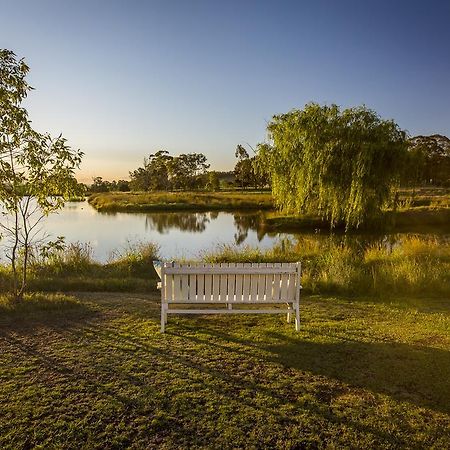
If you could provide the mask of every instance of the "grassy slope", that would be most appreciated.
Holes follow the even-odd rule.
[[[89,203],[99,211],[107,212],[112,211],[135,212],[164,211],[195,210],[225,210],[229,209],[233,210],[244,209],[269,209],[273,207],[272,198],[271,194],[267,192],[224,191],[222,192],[141,192],[121,193],[115,192],[94,194],[89,197]]]
[[[308,297],[302,303],[302,330],[299,334],[279,316],[210,316],[198,318],[170,318],[166,335],[159,334],[158,294],[76,294],[82,300],[66,314],[60,308],[34,313],[32,308],[20,317],[2,308],[0,316],[0,448],[60,447],[71,448],[156,448],[311,448],[326,447],[381,448],[419,447],[450,448],[450,404],[450,313],[448,303],[431,300],[412,306],[366,302],[351,302],[342,298]]]

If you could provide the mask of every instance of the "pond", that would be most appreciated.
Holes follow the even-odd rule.
[[[86,202],[68,202],[61,211],[48,217],[45,223],[45,229],[52,237],[65,236],[67,242],[77,241],[91,244],[96,260],[104,262],[109,259],[113,251],[121,250],[130,242],[154,242],[160,246],[161,257],[174,259],[183,257],[190,258],[197,257],[201,252],[212,249],[220,244],[245,244],[267,248],[272,246],[278,235],[261,235],[257,230],[260,217],[258,212],[248,213],[212,212],[124,213],[99,213]]]
[[[269,248],[282,239],[295,237],[295,234],[277,233],[266,234],[261,225],[261,219],[264,212],[196,212],[140,213],[99,213],[85,201],[83,202],[68,202],[61,211],[46,218],[43,227],[53,240],[58,236],[64,236],[67,243],[74,242],[88,243],[92,248],[95,259],[100,262],[107,262],[115,251],[120,251],[127,247],[128,243],[153,242],[159,245],[161,257],[165,259],[194,258],[198,257],[205,251],[212,250],[220,244],[247,245]],[[348,236],[334,235],[333,239],[341,240],[346,238],[346,243],[360,247],[364,247],[375,242],[387,247],[395,246],[399,238],[404,235],[395,234],[385,235],[365,233]],[[328,238],[331,234],[326,231],[319,232],[312,230],[301,234],[320,239]],[[449,236],[441,234],[438,238],[448,242]],[[0,261],[5,258],[0,255]]]

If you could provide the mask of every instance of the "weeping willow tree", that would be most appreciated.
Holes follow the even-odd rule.
[[[270,172],[273,196],[278,207],[286,213],[313,213],[330,222],[332,226],[342,223],[348,228],[357,227],[365,221],[380,213],[383,206],[392,199],[393,193],[398,184],[403,163],[406,156],[406,135],[393,120],[383,120],[373,111],[364,107],[351,108],[342,110],[336,105],[326,106],[310,103],[302,110],[294,110],[286,114],[274,116],[268,127],[269,143],[258,145],[258,154],[260,161]]]

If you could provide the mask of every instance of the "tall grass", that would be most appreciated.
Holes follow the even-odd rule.
[[[46,252],[45,254],[41,253],[37,253],[31,260],[30,269],[31,273],[38,275],[50,274],[62,276],[72,274],[85,274],[91,272],[93,268],[96,264],[94,260],[92,246],[88,243],[75,242],[66,244],[61,248]]]
[[[130,241],[122,248],[114,252],[107,264],[101,264],[94,259],[94,253],[90,244],[77,242],[66,244],[61,248],[53,249],[44,253],[36,253],[30,262],[29,271],[29,288],[33,291],[110,291],[140,292],[152,290],[156,284],[156,275],[152,265],[152,261],[159,258],[159,248],[156,244]],[[0,292],[7,292],[11,285],[11,275],[9,267],[0,265]]]
[[[145,275],[149,276],[152,270],[152,261],[159,259],[159,245],[151,242],[133,241],[128,240],[123,247],[113,252],[109,261],[109,265],[113,268],[124,273],[131,274]]]
[[[313,293],[331,293],[356,295],[409,296],[413,295],[450,297],[450,244],[443,244],[434,238],[425,238],[417,236],[409,236],[404,238],[392,248],[387,245],[372,245],[365,247],[337,242],[331,239],[321,240],[309,237],[302,237],[294,241],[285,240],[267,251],[250,247],[240,248],[228,245],[219,246],[214,251],[202,254],[202,259],[208,262],[287,262],[302,261],[303,283],[305,290]]]

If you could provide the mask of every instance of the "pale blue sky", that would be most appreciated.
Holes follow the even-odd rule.
[[[12,49],[31,66],[30,81],[36,89],[26,102],[36,129],[64,135],[73,147],[79,148],[86,153],[80,178],[89,181],[91,177],[126,178],[129,171],[140,165],[144,156],[162,147],[175,154],[196,151],[205,153],[214,169],[229,170],[235,165],[234,150],[238,143],[248,142],[253,145],[264,139],[266,122],[273,116],[312,101],[350,106],[364,103],[386,118],[393,118],[412,134],[450,133],[450,1],[389,1],[365,2],[360,0],[275,2],[229,1],[63,1],[36,0],[32,1],[0,1],[0,47]]]

